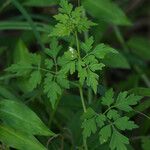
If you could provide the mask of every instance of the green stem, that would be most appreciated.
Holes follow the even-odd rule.
[[[85,150],[88,150],[88,145],[87,147],[86,139],[83,139],[84,145]]]
[[[93,95],[91,87],[88,87],[88,104],[90,105],[92,103],[92,99]],[[85,31],[84,34],[84,38],[85,42],[89,37],[89,35],[88,31]],[[82,15],[85,19],[86,15],[86,13],[87,12],[83,11]],[[89,53],[85,55],[85,58],[88,54],[89,55]]]
[[[83,94],[83,90],[81,85],[79,85],[79,90],[82,104],[83,110],[85,112],[87,112],[84,98]],[[75,34],[76,42],[78,54],[80,60],[81,60],[80,49],[78,35],[76,30]],[[83,143],[85,150],[88,150],[88,145],[87,147],[86,139],[83,139]]]
[[[55,74],[56,73],[47,69],[41,68],[39,68],[40,70],[51,73]]]
[[[81,59],[80,51],[79,42],[77,31],[76,33],[75,31],[75,35],[77,47],[78,54],[80,59]]]
[[[150,137],[150,135],[147,135],[143,136],[139,136],[131,137],[132,142],[133,141],[136,140],[140,140],[144,138]]]
[[[115,106],[112,106],[108,108],[103,114],[104,115],[110,110],[113,108],[115,108]]]
[[[86,107],[83,94],[82,86],[80,84],[79,86],[79,90],[82,104],[84,112],[86,112]],[[81,58],[80,52],[79,41],[77,32],[76,30],[75,35],[76,41],[77,49],[79,57],[80,60]]]
[[[133,109],[133,111],[141,115],[150,120],[150,117],[147,115],[139,111]]]
[[[56,74],[58,71],[57,61],[55,57],[54,59],[55,67],[56,71],[55,69]]]
[[[90,105],[92,102],[92,98],[93,96],[92,91],[92,90],[89,86],[88,91],[88,104]]]
[[[31,69],[40,70],[54,74],[56,74],[56,73],[47,69],[39,67],[27,67],[25,68],[24,66],[24,69]]]
[[[86,114],[87,109],[86,111],[86,107],[83,94],[83,90],[80,84],[79,86],[79,90],[82,104],[83,109]]]

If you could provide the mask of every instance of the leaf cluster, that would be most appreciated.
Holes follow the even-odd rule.
[[[74,9],[73,10],[73,5],[67,2],[69,1],[65,0],[61,0],[60,5],[59,11],[60,13],[54,16],[54,17],[58,23],[55,26],[50,36],[55,36],[59,37],[68,36],[72,33],[78,32],[80,33],[89,30],[90,27],[96,24],[89,20],[88,19],[88,18],[83,16],[84,10],[82,6],[81,7],[77,7]]]
[[[88,108],[86,114],[85,112],[82,116],[83,121],[82,125],[83,131],[83,136],[85,139],[91,135],[93,133],[99,132],[99,140],[101,144],[103,144],[107,142],[109,142],[109,146],[111,150],[127,150],[127,149],[126,145],[129,144],[129,140],[126,136],[122,134],[122,131],[128,130],[132,130],[139,127],[132,121],[130,121],[130,118],[126,116],[126,114],[122,112],[129,112],[133,110],[132,106],[136,105],[139,101],[141,98],[140,96],[136,96],[132,94],[130,95],[129,96],[127,92],[123,92],[119,93],[116,99],[114,97],[114,93],[112,89],[111,89],[106,92],[104,97],[102,97],[101,101],[101,105],[109,107],[102,113],[96,113],[92,108]]]

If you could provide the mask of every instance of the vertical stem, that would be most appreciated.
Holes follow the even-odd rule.
[[[91,104],[92,103],[92,99],[93,95],[91,87],[88,87],[88,104]],[[87,40],[89,36],[88,31],[85,31],[84,34],[84,40],[86,41]],[[83,11],[82,16],[85,17],[86,17],[86,13],[87,12]]]
[[[58,71],[57,61],[56,58],[54,58],[55,70],[56,74]]]
[[[82,104],[83,110],[85,113],[87,111],[86,108],[85,102],[83,94],[83,90],[81,85],[79,85],[79,90]],[[81,59],[80,51],[79,42],[77,31],[75,33],[76,42],[77,48],[79,59]],[[83,143],[85,150],[88,150],[88,145],[87,147],[86,139],[83,139]]]
[[[84,112],[86,112],[86,108],[83,94],[82,86],[80,84],[79,86],[79,90],[82,104]],[[79,57],[79,59],[81,59],[80,50],[78,36],[76,31],[75,33],[76,41],[77,49]]]
[[[81,59],[80,50],[78,37],[77,32],[76,30],[75,35],[76,41],[78,54],[80,59]]]
[[[93,95],[92,94],[92,90],[90,86],[88,89],[88,104],[90,105],[92,103],[92,99]]]
[[[79,85],[79,90],[82,104],[82,105],[84,112],[88,111],[86,109],[86,107],[83,95],[83,91],[81,85]]]
[[[79,85],[79,88],[81,100],[83,109],[85,113],[87,112],[85,103],[83,93],[82,87],[83,86]],[[86,139],[83,139],[83,142],[85,150],[88,150],[88,145],[87,147]]]
[[[87,144],[85,139],[83,139],[84,145],[85,150],[88,150]]]

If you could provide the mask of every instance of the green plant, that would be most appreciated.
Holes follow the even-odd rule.
[[[129,68],[133,65],[135,70],[140,72],[139,67],[133,64],[130,65],[119,51],[104,43],[97,44],[94,36],[88,36],[89,30],[98,25],[87,18],[84,9],[89,7],[89,11],[94,4],[95,10],[90,11],[91,16],[97,15],[97,9],[101,10],[101,13],[105,15],[106,22],[112,23],[116,25],[131,25],[131,23],[121,10],[114,4],[108,1],[104,2],[99,0],[99,3],[111,8],[106,10],[101,8],[101,5],[97,5],[97,1],[93,2],[88,0],[83,2],[84,7],[80,6],[74,8],[73,5],[66,0],[61,0],[60,3],[59,13],[54,16],[56,24],[51,30],[49,36],[46,29],[41,28],[40,24],[35,25],[17,1],[13,0],[15,5],[19,8],[22,13],[28,18],[31,25],[38,40],[43,51],[38,53],[31,53],[21,40],[17,43],[17,48],[15,55],[14,63],[5,69],[6,75],[0,80],[11,79],[9,82],[23,95],[23,99],[25,100],[29,98],[29,102],[37,99],[44,108],[45,110],[42,107],[43,118],[41,119],[27,106],[21,102],[18,97],[14,95],[6,88],[0,87],[3,94],[0,93],[0,140],[6,149],[10,147],[22,150],[42,150],[52,148],[54,138],[61,138],[64,143],[64,137],[70,139],[64,144],[66,149],[76,149],[74,148],[89,150],[101,149],[122,150],[127,150],[130,143],[128,137],[124,131],[139,128],[134,122],[130,120],[130,115],[136,111],[133,107],[139,103],[143,96],[149,96],[149,91],[146,89],[142,89],[146,92],[139,95],[138,89],[134,89],[128,92],[120,92],[119,94],[112,89],[101,91],[103,94],[99,92],[100,87],[99,85],[104,77],[103,73],[103,69],[109,65],[116,66],[122,65],[122,68]],[[71,119],[72,112],[69,111],[74,108],[69,106],[69,110],[65,108],[59,108],[60,102],[62,104],[64,93],[74,100],[75,95],[71,96],[74,91],[78,94],[77,99],[80,99],[80,102],[73,101],[78,106],[76,110],[80,114],[76,114],[78,118],[79,124],[76,122],[71,123]],[[75,123],[75,131],[76,129],[82,129],[82,135],[79,130],[80,139],[75,144],[70,136],[70,129],[67,128],[65,132],[54,117],[57,117],[61,120],[63,125],[69,117],[70,121],[67,125],[70,126]],[[36,29],[46,32],[46,36],[50,38],[50,43],[49,48],[45,48],[43,43],[41,43],[39,35]],[[114,26],[117,36],[125,51],[128,51],[128,47],[126,46],[118,28]],[[143,42],[142,38],[132,38],[128,43],[129,47],[135,47],[139,44],[135,42],[138,40]],[[90,146],[90,144],[92,137],[98,143],[95,148]],[[142,138],[143,148],[148,143],[149,139],[144,137]],[[149,60],[148,54],[142,56],[143,59]],[[149,85],[147,78],[144,76],[143,80]],[[115,9],[119,16],[112,14]],[[54,144],[58,145],[60,144],[58,139]],[[120,58],[120,62],[118,63],[115,58]],[[35,4],[30,2],[29,1],[26,5]],[[39,111],[37,106],[37,110],[33,107],[37,113]],[[57,110],[60,116],[56,116]],[[132,94],[137,92],[138,96]],[[61,114],[65,114],[61,119]],[[140,52],[136,54],[141,56]],[[47,148],[42,144],[46,145],[47,142]],[[35,27],[39,25],[39,29]],[[42,119],[45,120],[43,124]],[[59,145],[55,148],[58,149]],[[82,112],[80,106],[82,106]],[[44,117],[49,119],[43,119]],[[41,136],[44,136],[42,140]],[[76,128],[79,125],[79,128]]]

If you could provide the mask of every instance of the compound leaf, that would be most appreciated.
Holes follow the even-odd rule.
[[[100,138],[99,136],[100,142],[102,144],[108,141],[108,140],[111,135],[111,125],[106,125],[108,126],[104,126],[100,131],[99,134]]]
[[[103,66],[104,67],[106,66],[102,63],[94,63],[89,65],[90,70],[92,70],[94,72],[98,70],[102,70]]]
[[[53,108],[55,108],[55,106],[58,96],[61,95],[62,91],[60,86],[54,81],[53,80],[53,75],[49,73],[47,73],[44,81],[44,93],[46,93],[48,98],[49,98]]]
[[[125,116],[125,117],[118,118],[114,123],[117,128],[121,130],[131,130],[139,127],[132,121],[129,121],[129,118]]]
[[[54,38],[51,40],[50,49],[46,48],[48,49],[45,49],[45,53],[51,57],[54,58],[56,58],[61,49],[61,46],[58,45],[58,42],[56,38]]]
[[[112,109],[108,111],[107,116],[110,120],[111,119],[115,120],[119,118],[121,116],[117,113],[119,112],[113,109]]]
[[[58,74],[57,77],[57,83],[62,87],[66,89],[70,88],[69,87],[69,80],[68,80],[66,75],[64,74]]]
[[[113,133],[111,138],[110,145],[109,146],[111,150],[127,150],[127,149],[126,145],[129,144],[129,141],[127,137],[126,137],[120,133],[115,129],[113,129]]]
[[[38,86],[41,82],[41,77],[42,79],[41,74],[39,70],[37,71],[33,71],[31,74],[31,76],[29,80],[29,87],[30,91],[31,91],[37,87],[37,84]]]
[[[6,69],[5,70],[12,73],[17,75],[18,76],[22,76],[27,74],[32,70],[31,66],[32,68],[31,64],[24,62],[19,62],[21,63],[13,64],[9,67]]]
[[[116,102],[114,106],[119,109],[124,111],[128,112],[132,110],[132,107],[131,106],[135,105],[139,102],[142,97],[140,96],[135,96],[134,94],[128,95],[130,96],[126,95],[129,93],[125,92],[121,92],[121,94],[120,92],[117,98]]]
[[[105,95],[102,99],[102,104],[108,106],[109,108],[112,103],[113,105],[114,100],[113,95],[114,97],[114,94],[113,89],[108,90],[105,94]]]
[[[51,70],[54,64],[53,61],[49,59],[45,59],[45,64],[46,68],[50,70],[50,68]]]
[[[93,46],[92,46],[94,42],[94,40],[92,36],[88,38],[85,42],[81,44],[81,48],[86,52],[84,53],[87,53],[91,50]]]
[[[61,13],[70,14],[71,13],[73,8],[72,4],[69,4],[67,0],[61,0],[60,2],[60,6],[59,10]]]
[[[89,70],[88,69],[87,80],[86,81],[88,86],[90,86],[93,90],[95,94],[97,92],[97,88],[99,76],[95,73]]]
[[[106,117],[105,115],[101,114],[99,114],[96,119],[96,122],[97,124],[100,128],[105,125]]]
[[[88,19],[87,17],[83,17],[83,11],[84,11],[83,7],[78,7],[73,10],[73,8],[72,4],[68,3],[69,2],[65,0],[61,0],[60,4],[61,8],[59,8],[59,14],[55,16],[55,18],[58,22],[55,26],[53,30],[50,35],[53,36],[63,37],[64,36],[68,36],[75,31],[82,32],[87,30],[92,26],[96,24],[89,20]]]
[[[82,120],[87,119],[89,119],[95,116],[96,114],[96,112],[91,108],[87,108],[87,110],[82,116]]]
[[[83,132],[83,136],[85,139],[91,135],[91,134],[96,132],[97,129],[95,119],[94,117],[89,119],[84,120],[84,122],[82,124]]]

